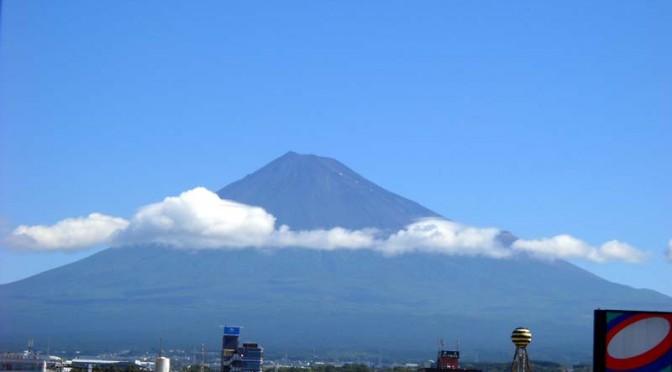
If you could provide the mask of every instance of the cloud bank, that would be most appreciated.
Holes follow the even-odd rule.
[[[129,222],[121,218],[113,217],[97,213],[93,213],[85,217],[65,219],[51,226],[38,225],[34,226],[22,225],[13,230],[7,240],[8,244],[12,247],[20,249],[40,251],[71,250],[85,249],[104,244],[111,244],[113,235],[129,227]]]
[[[517,250],[527,252],[541,258],[555,258],[568,259],[581,258],[595,262],[618,261],[633,263],[638,263],[644,261],[647,257],[646,253],[628,244],[615,240],[609,241],[596,248],[578,239],[568,235],[559,235],[554,237],[535,240],[518,240],[513,243],[512,247]]]
[[[502,246],[497,238],[502,231],[495,228],[481,228],[468,226],[450,221],[438,219],[425,219],[409,225],[403,229],[393,234],[379,244],[378,250],[391,255],[412,252],[424,252],[439,253],[451,255],[483,256],[495,258],[503,258],[511,256],[511,250]]]
[[[229,247],[254,247],[263,245],[275,229],[275,217],[261,208],[221,199],[214,193],[201,187],[187,191],[176,197],[167,197],[161,202],[144,206],[133,216],[128,227],[115,238],[114,245],[136,245],[150,243],[163,244],[181,248],[195,247],[202,248]]]
[[[618,261],[634,263],[643,261],[647,257],[646,253],[625,243],[613,240],[596,247],[568,235],[532,240],[519,239],[509,246],[504,246],[498,237],[503,233],[501,229],[475,227],[435,218],[419,220],[388,236],[374,229],[351,230],[340,228],[295,231],[284,225],[276,227],[276,218],[262,208],[222,199],[202,186],[173,197],[167,197],[163,201],[141,207],[130,220],[93,213],[86,217],[66,219],[50,226],[20,226],[13,230],[6,240],[10,247],[18,249],[53,251],[79,250],[103,245],[126,246],[157,244],[189,249],[284,248],[290,247],[327,250],[342,249],[372,249],[389,256],[417,252],[467,256],[479,256],[500,259],[523,253],[546,259],[583,259],[595,262]],[[672,256],[672,242],[667,257]]]

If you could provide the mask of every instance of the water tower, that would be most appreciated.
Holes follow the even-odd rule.
[[[511,371],[524,372],[531,372],[532,370],[530,366],[528,354],[526,348],[528,344],[532,341],[532,335],[529,329],[522,327],[518,327],[512,332],[511,339],[516,348],[511,368]]]

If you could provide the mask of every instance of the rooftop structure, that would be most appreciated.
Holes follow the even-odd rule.
[[[435,365],[429,368],[422,368],[417,371],[420,372],[448,372],[452,371],[471,372],[481,372],[481,370],[471,369],[465,368],[461,368],[459,364],[460,352],[459,350],[447,350],[443,348],[443,341],[441,341],[441,346],[438,352],[437,359]]]

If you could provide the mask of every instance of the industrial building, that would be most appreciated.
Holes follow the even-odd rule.
[[[48,355],[42,355],[33,351],[33,339],[28,340],[28,348],[26,351],[19,353],[13,353],[9,352],[0,354],[0,371],[24,371],[40,372],[55,371],[62,371],[66,368],[66,363],[62,358]]]

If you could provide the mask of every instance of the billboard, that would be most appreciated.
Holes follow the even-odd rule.
[[[672,313],[647,311],[605,310],[595,310],[594,317],[594,333],[593,370],[597,372],[613,372],[628,371],[647,372],[672,371]]]
[[[224,335],[237,336],[240,334],[240,327],[236,326],[224,326],[223,332],[224,330]]]

